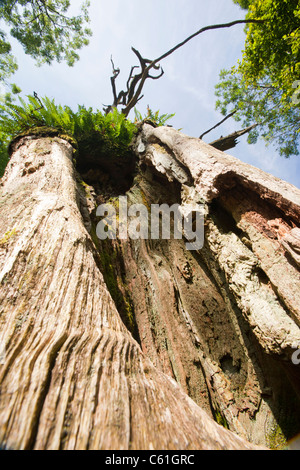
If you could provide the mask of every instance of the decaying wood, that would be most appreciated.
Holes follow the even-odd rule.
[[[185,190],[187,201],[192,198],[197,198],[207,204],[217,200],[226,212],[231,213],[232,218],[241,234],[234,233],[234,228],[227,233],[219,233],[216,225],[207,216],[207,241],[213,254],[217,257],[235,296],[241,306],[248,321],[254,316],[253,329],[264,349],[280,356],[285,355],[287,360],[290,356],[290,352],[300,339],[300,284],[298,266],[290,262],[287,252],[294,253],[294,262],[298,253],[298,228],[300,220],[300,191],[292,185],[223,153],[196,139],[190,138],[170,128],[156,128],[146,125],[140,139],[148,142],[148,146],[141,156],[142,160],[153,165],[171,181],[182,181],[182,175],[177,173],[177,167],[169,165],[172,161],[188,169],[193,181]],[[261,269],[269,279],[270,285],[259,279]],[[264,306],[260,303],[263,298],[266,302]],[[240,275],[235,271],[241,267]],[[259,303],[256,308],[255,297]],[[294,234],[293,241],[288,242]]]
[[[257,123],[252,125],[246,128],[239,131],[236,131],[228,136],[222,137],[210,143],[210,145],[224,152],[228,150],[237,146],[238,142],[238,138],[250,132],[256,127],[257,127]]]
[[[101,255],[86,228],[89,224],[86,202],[82,195],[82,187],[77,183],[73,165],[71,144],[57,137],[25,137],[15,143],[11,160],[1,182],[0,219],[0,338],[5,344],[5,361],[0,367],[0,440],[2,447],[17,449],[254,449],[253,445],[220,426],[190,398],[175,380],[152,363],[125,327],[105,283],[101,270]]]
[[[143,171],[131,196],[134,202],[147,200],[147,204],[165,202],[182,204],[196,202],[205,205],[205,243],[203,249],[195,254],[187,253],[182,242],[175,240],[164,244],[145,241],[138,250],[136,241],[125,255],[128,265],[128,278],[131,284],[142,345],[153,361],[177,379],[198,404],[213,414],[220,412],[231,430],[253,442],[278,447],[272,437],[280,429],[282,441],[299,433],[300,423],[292,417],[299,415],[299,369],[292,362],[292,353],[299,348],[300,300],[299,255],[300,191],[293,186],[216,149],[198,139],[188,137],[171,128],[144,126],[136,145]],[[293,431],[287,429],[292,423]]]

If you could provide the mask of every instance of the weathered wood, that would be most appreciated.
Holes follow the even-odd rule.
[[[205,214],[205,244],[198,252],[187,252],[184,240],[116,240],[101,242],[95,236],[95,208],[105,197],[104,183],[96,190],[80,180],[73,167],[73,150],[70,144],[57,136],[25,136],[11,144],[12,157],[1,183],[0,218],[0,342],[5,344],[4,362],[0,366],[0,444],[15,449],[253,449],[256,445],[278,448],[300,430],[299,370],[291,361],[292,354],[300,345],[299,252],[300,192],[297,188],[217,150],[201,141],[167,127],[154,128],[144,123],[134,146],[140,163],[128,194],[128,204],[141,203],[147,207],[159,203],[202,204]],[[110,171],[116,194],[120,180]],[[125,325],[135,320],[134,338]],[[228,426],[229,431],[215,422]]]
[[[295,187],[212,147],[197,139],[186,136],[172,128],[164,127],[154,128],[145,124],[136,144],[140,157],[142,173],[129,196],[133,202],[180,204],[195,202],[203,204],[205,215],[205,246],[196,253],[188,253],[180,241],[131,243],[131,249],[124,249],[128,267],[128,280],[131,286],[142,345],[154,363],[176,378],[197,403],[213,414],[221,413],[229,428],[254,442],[276,447],[295,434],[299,433],[300,422],[294,419],[299,413],[299,368],[292,363],[292,356],[300,343],[300,314],[299,239],[300,191]]]
[[[223,137],[223,136],[216,140],[210,143],[211,146],[215,147],[215,148],[224,152],[228,150],[237,146],[238,142],[238,138],[248,133],[256,127],[257,127],[257,123],[252,125],[246,128],[239,131],[237,131],[227,136]]]
[[[58,137],[24,137],[14,145],[12,157],[1,183],[0,218],[0,340],[5,343],[5,361],[0,367],[0,442],[4,447],[16,449],[255,449],[253,445],[215,423],[184,391],[173,379],[154,366],[125,327],[104,281],[99,253],[86,227],[90,228],[89,213],[74,171],[71,145]]]
[[[222,268],[232,291],[247,320],[253,323],[252,328],[265,350],[290,359],[291,350],[300,342],[300,284],[299,271],[286,255],[288,242],[300,221],[300,190],[294,186],[213,148],[209,145],[167,127],[154,128],[145,124],[144,133],[139,138],[149,143],[141,157],[142,161],[151,164],[171,181],[183,182],[182,168],[186,168],[193,180],[192,186],[186,187],[186,202],[192,199],[200,200],[206,205],[218,200],[224,211],[231,213],[237,229],[241,231],[243,236],[238,236],[234,231],[234,227],[227,233],[222,233],[215,223],[207,216],[206,228],[207,232],[206,240],[213,255]],[[260,278],[260,268],[270,280],[270,285],[266,285]],[[298,252],[291,241],[288,249],[294,253],[294,262]]]

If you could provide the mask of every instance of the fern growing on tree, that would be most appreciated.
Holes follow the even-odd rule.
[[[0,106],[0,175],[3,175],[8,159],[7,147],[10,141],[19,134],[38,127],[46,127],[55,129],[64,134],[68,135],[76,141],[79,151],[84,150],[96,143],[100,152],[108,158],[118,154],[120,158],[128,152],[130,144],[137,129],[136,123],[143,120],[141,113],[135,109],[136,122],[134,123],[127,119],[123,113],[119,112],[117,108],[106,114],[98,110],[79,105],[76,112],[69,107],[56,104],[55,100],[45,97],[40,99],[35,92],[34,95],[29,95],[26,100],[20,97],[18,105],[8,96]],[[164,125],[167,120],[174,116],[174,114],[159,114],[159,111],[154,112],[148,107],[146,118],[159,126]]]

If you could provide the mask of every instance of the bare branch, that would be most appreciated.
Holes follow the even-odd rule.
[[[225,137],[222,137],[210,143],[210,145],[220,150],[225,151],[235,147],[238,143],[237,139],[241,136],[247,133],[248,133],[255,128],[259,124],[254,124],[252,125],[239,131],[237,131]]]
[[[202,28],[190,36],[180,43],[175,46],[167,52],[162,55],[153,61],[150,65],[152,66],[158,62],[162,61],[164,59],[195,37],[206,31],[211,30],[226,28],[228,28],[234,26],[238,24],[246,24],[250,23],[261,24],[265,22],[265,20],[246,19],[244,20],[238,20],[228,23],[212,25],[207,26]]]
[[[110,61],[111,60],[113,71],[113,76],[118,76],[120,72],[120,69],[118,68],[116,69],[111,55]]]
[[[227,120],[233,116],[237,111],[238,110],[235,110],[228,115],[221,121],[218,123],[213,127],[208,130],[202,134],[202,135],[198,138],[202,140],[204,136],[211,132],[211,131],[215,129],[221,125]]]
[[[151,62],[151,60],[143,58],[138,50],[133,47],[132,46],[132,51],[136,54],[140,62],[140,63],[142,70],[142,71],[146,68],[146,64],[150,64]]]
[[[112,108],[122,104],[126,107],[122,108],[122,112],[126,117],[139,100],[146,80],[149,78],[155,80],[162,77],[164,72],[159,63],[160,62],[192,39],[205,31],[231,27],[235,25],[242,24],[255,23],[259,24],[264,22],[264,20],[238,20],[228,23],[207,26],[202,28],[190,36],[156,59],[152,61],[143,57],[138,50],[132,47],[132,50],[137,57],[140,63],[140,73],[133,76],[133,70],[139,66],[132,66],[129,77],[127,81],[127,91],[122,93],[123,102],[116,100],[116,90],[113,88],[114,96],[114,104],[106,109],[108,113]],[[150,75],[151,68],[161,72],[156,76]],[[115,81],[118,75],[117,73],[111,78],[112,84],[115,88]]]
[[[144,96],[145,95],[141,95],[137,100],[138,103]]]
[[[134,69],[139,68],[139,66],[132,66],[131,70],[127,83],[127,89],[129,92],[130,85],[130,81],[134,78],[133,73]]]
[[[104,108],[105,113],[107,114],[110,112],[120,104],[125,104],[126,102],[126,96],[124,96],[125,92],[121,91],[117,96],[116,85],[115,83],[117,78],[120,73],[120,68],[116,68],[114,64],[112,56],[111,55],[110,61],[111,59],[112,68],[112,72],[113,74],[110,79],[112,88],[113,96],[114,99],[113,104]]]
[[[152,76],[149,74],[148,73],[148,78],[155,80],[159,79],[160,78],[164,75],[164,71],[161,67],[161,73],[157,76]]]

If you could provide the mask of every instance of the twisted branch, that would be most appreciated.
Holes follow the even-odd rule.
[[[115,85],[115,81],[119,73],[115,72],[120,70],[115,68],[113,64],[113,75],[111,78],[114,100],[113,105],[104,108],[106,114],[119,105],[123,105],[122,113],[127,116],[137,103],[142,98],[141,94],[145,83],[148,78],[156,80],[162,77],[165,72],[159,64],[160,62],[192,39],[205,31],[231,27],[238,24],[243,24],[254,23],[259,24],[264,22],[264,20],[244,19],[246,20],[238,20],[228,23],[207,26],[202,28],[190,36],[156,59],[151,61],[150,59],[143,58],[139,51],[132,47],[132,50],[139,59],[140,65],[132,67],[127,82],[127,91],[121,91],[117,96]],[[150,75],[151,68],[160,72],[157,76]],[[140,72],[134,75],[134,71],[136,68],[140,68]]]

